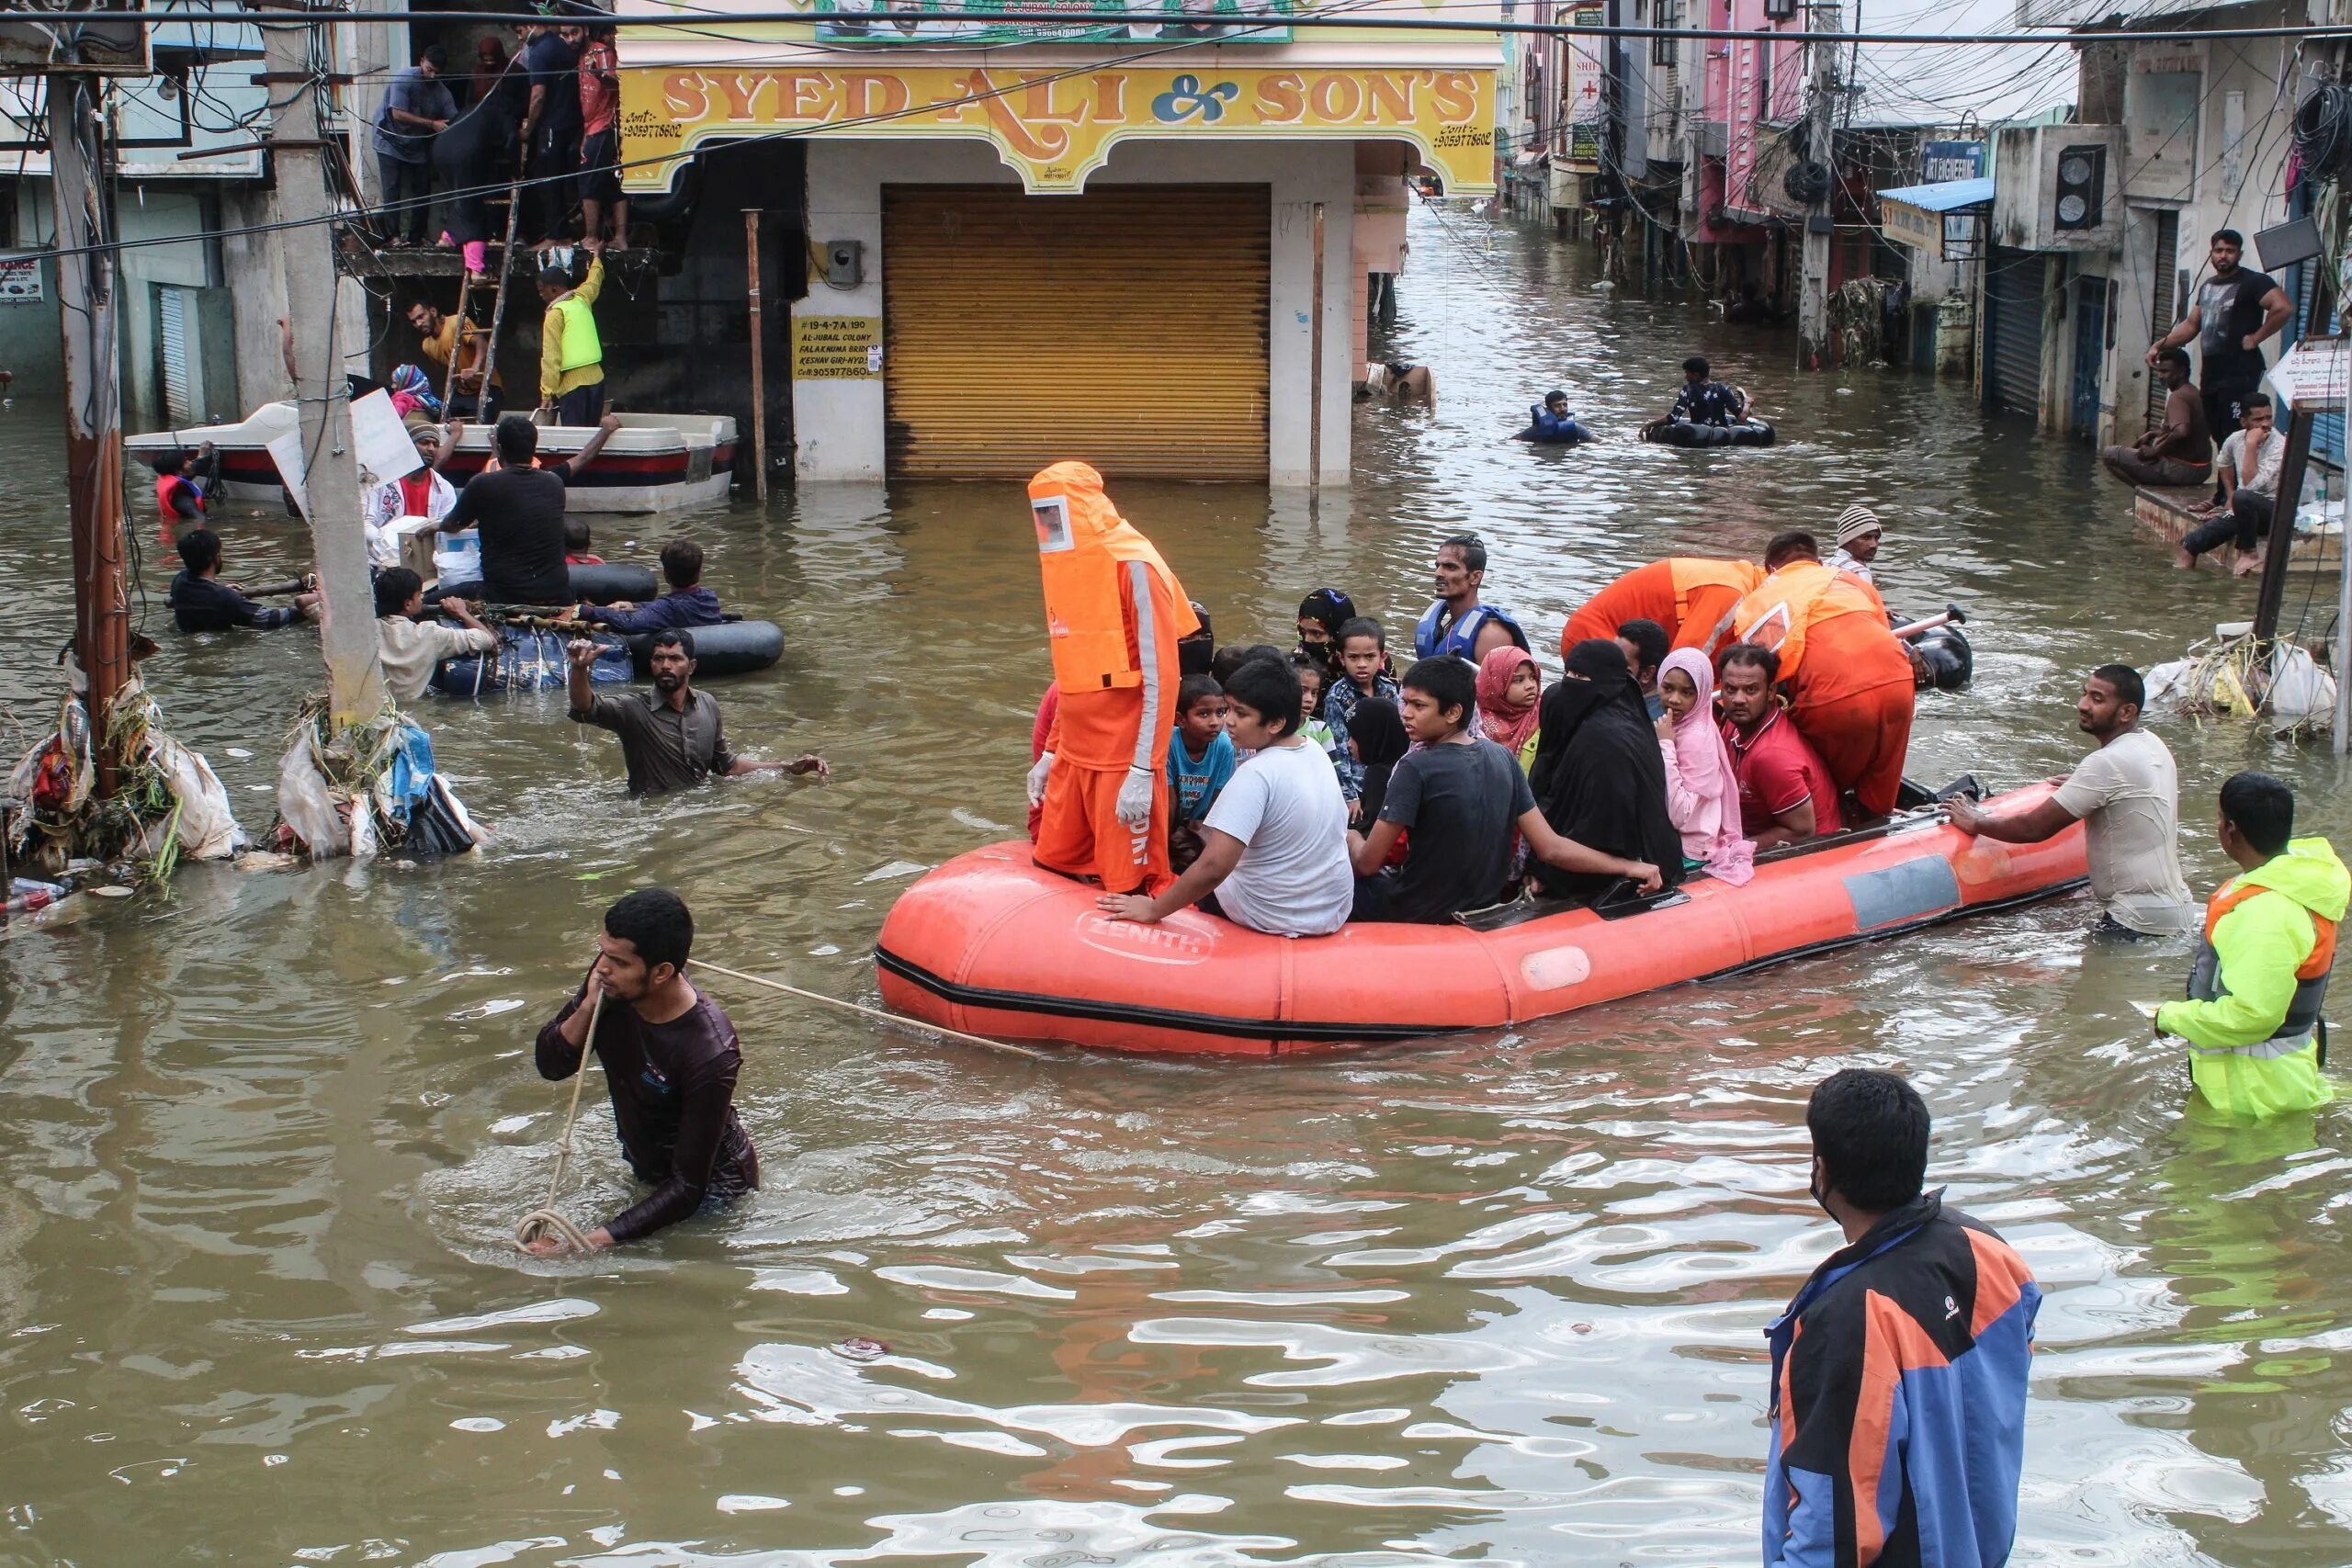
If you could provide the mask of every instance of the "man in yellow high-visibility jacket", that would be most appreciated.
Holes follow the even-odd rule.
[[[2352,875],[2324,837],[2292,838],[2295,799],[2286,784],[2267,774],[2245,771],[2227,780],[2221,790],[2219,834],[2222,849],[2242,870],[2213,895],[2187,999],[2167,1002],[2155,1011],[2155,1032],[2186,1043],[2195,1089],[2212,1110],[2238,1123],[2315,1109],[2335,1098],[2324,1077],[2325,1032],[2322,1014],[2339,929],[2352,897]]]
[[[547,306],[541,332],[540,408],[553,411],[558,425],[594,427],[603,419],[605,397],[601,346],[593,309],[604,281],[599,243],[587,243],[592,258],[587,276],[575,288],[562,267],[548,266],[537,275],[538,293]]]

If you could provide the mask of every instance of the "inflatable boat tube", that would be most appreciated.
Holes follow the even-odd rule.
[[[1681,420],[1658,420],[1642,429],[1643,440],[1685,447],[1726,446],[1762,446],[1773,445],[1776,431],[1769,423],[1753,418],[1727,426],[1702,424]]]
[[[500,630],[501,647],[492,653],[465,656],[442,662],[433,673],[431,687],[447,696],[472,697],[494,693],[560,689],[568,683],[568,635],[505,626]],[[621,638],[600,636],[595,639],[605,647],[590,671],[594,683],[628,682],[633,673],[628,648]]]
[[[602,604],[616,602],[645,603],[660,596],[662,591],[652,570],[634,562],[608,562],[595,565],[574,565],[568,568],[571,592],[575,602]]]
[[[652,570],[639,564],[624,562],[567,567],[569,596],[562,603],[565,607],[572,604],[605,604],[619,602],[643,604],[660,596],[662,591]],[[479,600],[486,598],[481,581],[442,582],[430,591],[429,598],[455,595]]]
[[[695,679],[751,673],[769,668],[778,661],[785,648],[782,629],[768,621],[739,620],[714,626],[687,628],[695,641]],[[654,632],[630,636],[627,640],[637,674],[649,675]]]
[[[1712,978],[2058,895],[2087,878],[2080,825],[2041,844],[2015,845],[1960,834],[1931,807],[1759,859],[1754,880],[1738,888],[1702,876],[1668,894],[1609,908],[1521,904],[1474,923],[1352,925],[1331,936],[1295,940],[1265,935],[1190,908],[1157,924],[1113,922],[1096,913],[1096,890],[1035,867],[1025,840],[994,844],[947,862],[910,886],[888,913],[876,945],[881,993],[888,1006],[918,1019],[983,1035],[1138,1052],[1259,1055],[1500,1029],[1681,983]],[[2005,813],[2029,809],[2052,793],[2042,783],[1992,802]]]
[[[1921,634],[1913,641],[1931,669],[1931,685],[1937,690],[1956,691],[1966,687],[1973,679],[1973,647],[1960,626],[1949,623]]]

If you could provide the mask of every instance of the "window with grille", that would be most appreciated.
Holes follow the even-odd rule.
[[[1655,66],[1673,67],[1678,65],[1679,39],[1670,36],[1659,36],[1652,39],[1651,61]],[[1656,10],[1656,25],[1662,29],[1679,29],[1683,25],[1683,0],[1657,0]]]

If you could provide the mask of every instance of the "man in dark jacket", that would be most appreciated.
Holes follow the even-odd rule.
[[[302,618],[318,619],[321,594],[309,591],[295,595],[292,608],[269,608],[254,604],[237,586],[218,580],[221,550],[220,537],[208,528],[197,527],[179,536],[175,546],[184,564],[170,584],[167,600],[178,629],[185,633],[219,632],[243,627],[265,630],[284,626]]]
[[[1881,1070],[1843,1069],[1815,1088],[1806,1112],[1814,1150],[1808,1190],[1842,1230],[1847,1243],[1817,1269],[1768,1333],[1773,1362],[1771,1435],[1764,1494],[1763,1559],[1766,1568],[1995,1568],[2007,1562],[2014,1539],[2029,1364],[2041,1293],[2021,1258],[1986,1226],[1941,1204],[1941,1191],[1923,1192],[1930,1120],[1921,1097],[1901,1077]]]

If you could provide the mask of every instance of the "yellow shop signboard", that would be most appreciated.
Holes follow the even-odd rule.
[[[1107,161],[1112,145],[1126,138],[1393,138],[1411,142],[1454,193],[1492,191],[1493,73],[1485,69],[1144,69],[1077,67],[1046,70],[828,65],[809,67],[633,68],[621,73],[626,186],[637,190],[667,189],[675,167],[706,141],[808,133],[858,137],[971,137],[988,140],[1032,193],[1075,193]]]

